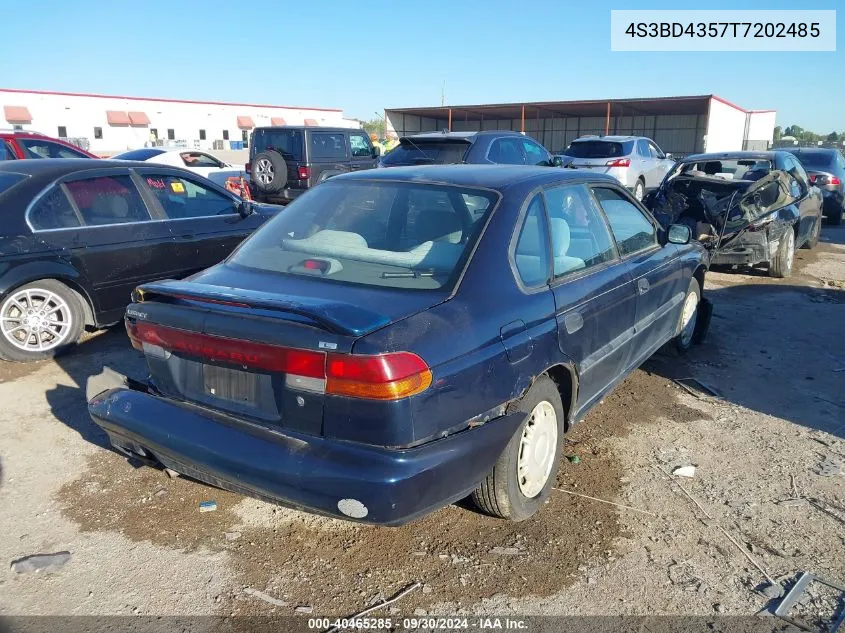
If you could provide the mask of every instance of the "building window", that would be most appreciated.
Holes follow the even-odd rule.
[[[244,144],[244,148],[248,148],[249,144],[249,134],[248,130],[242,130],[242,139]]]
[[[173,129],[168,129],[167,132],[167,136],[168,140],[175,140],[175,130]]]
[[[97,139],[102,139],[103,137],[102,128],[100,127],[95,127],[94,130],[94,138]]]
[[[14,124],[13,126],[13,130],[18,131],[22,131],[23,129],[23,125],[19,124]]]
[[[66,126],[59,126],[58,129],[58,137],[61,138],[67,138],[67,131]]]
[[[206,140],[206,131],[201,129],[200,131],[199,129],[199,139],[202,140]]]
[[[223,133],[223,140],[229,140],[229,131],[227,130],[223,130],[222,135]]]

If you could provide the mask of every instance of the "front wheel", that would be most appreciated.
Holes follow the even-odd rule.
[[[841,225],[843,219],[843,215],[845,215],[845,210],[842,205],[838,205],[836,211],[831,215],[829,219],[831,224],[835,226]]]
[[[769,276],[776,278],[788,278],[792,273],[795,245],[795,234],[791,227],[787,231],[781,238],[776,252],[769,265]]]
[[[472,498],[479,508],[490,515],[515,521],[522,521],[533,515],[546,500],[555,482],[560,454],[559,448],[564,428],[564,412],[559,392],[554,382],[547,375],[538,378],[521,400],[512,405],[510,412],[520,411],[526,414],[525,420],[511,439],[490,473],[473,493]]]
[[[41,280],[20,287],[10,292],[0,305],[0,358],[11,361],[28,362],[52,357],[76,343],[82,333],[84,322],[83,310],[75,293],[62,283],[54,280]]]

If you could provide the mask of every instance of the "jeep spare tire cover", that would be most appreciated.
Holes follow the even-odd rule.
[[[256,155],[251,164],[251,184],[263,193],[275,193],[281,191],[287,185],[288,172],[286,163],[283,157],[278,152],[272,151],[264,151]]]

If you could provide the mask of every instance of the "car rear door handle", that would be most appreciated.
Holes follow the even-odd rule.
[[[639,294],[642,295],[648,292],[650,288],[650,284],[646,278],[640,278],[637,283],[638,289]]]

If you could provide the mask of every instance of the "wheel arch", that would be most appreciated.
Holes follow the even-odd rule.
[[[81,281],[79,273],[72,267],[59,264],[51,264],[47,262],[33,262],[29,264],[17,267],[11,271],[0,280],[0,299],[4,299],[12,291],[26,284],[44,280],[51,280],[62,284],[71,290],[80,302],[84,313],[85,325],[96,326],[96,321],[93,302],[90,294]]]
[[[573,363],[560,363],[547,368],[544,373],[550,377],[556,385],[560,394],[565,413],[564,430],[568,432],[575,420],[573,420],[579,384],[578,376]]]

